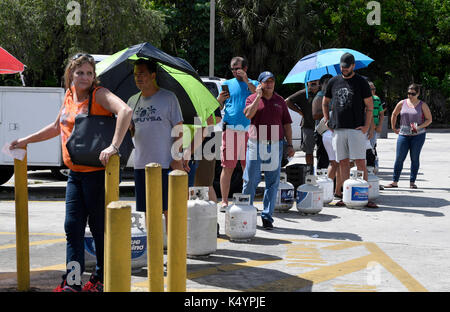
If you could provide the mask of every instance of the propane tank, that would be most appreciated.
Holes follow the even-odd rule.
[[[147,235],[142,219],[144,219],[142,213],[131,213],[131,267],[133,271],[139,271],[143,267],[147,266]],[[87,266],[96,265],[96,254],[95,243],[91,233],[89,227],[87,227],[85,233],[84,246],[85,244],[85,265]]]
[[[215,203],[209,200],[208,191],[208,187],[191,187],[189,190],[189,197],[187,211],[187,256],[206,256],[216,251],[217,247],[217,207]]]
[[[300,213],[309,214],[316,214],[320,212],[323,207],[323,189],[317,185],[316,180],[314,175],[307,175],[305,179],[306,183],[302,185],[297,188],[297,209]]]
[[[368,175],[368,180],[369,188],[368,199],[370,200],[374,200],[378,198],[379,196],[379,179],[375,174],[375,172],[374,167],[367,167]]]
[[[333,201],[334,197],[334,193],[333,188],[334,190],[334,184],[332,179],[328,178],[327,174],[328,174],[327,169],[318,169],[317,172],[317,179],[316,181],[319,186],[323,189],[323,202],[324,204],[328,204]]]
[[[234,202],[232,206],[227,207],[225,218],[225,234],[229,237],[231,241],[245,242],[249,241],[254,237],[256,233],[257,217],[257,211],[255,207],[250,204],[250,195],[246,194],[235,193],[233,196],[233,202]]]
[[[287,182],[287,174],[283,172],[281,173],[280,174],[280,181],[278,190],[276,203],[274,209],[277,211],[282,212],[286,212],[292,208],[294,203],[294,187],[291,183]]]
[[[366,206],[368,202],[368,198],[369,186],[368,182],[363,179],[364,171],[352,171],[350,175],[350,179],[346,180],[343,185],[343,201],[347,207],[352,208],[360,208]]]

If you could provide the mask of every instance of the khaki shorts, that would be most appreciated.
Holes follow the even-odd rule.
[[[194,186],[212,186],[213,184],[214,179],[215,175],[215,167],[216,161],[215,159],[211,160],[209,160],[203,159],[199,161],[199,165],[197,169],[196,170]]]
[[[306,128],[302,127],[302,142],[301,149],[308,155],[313,154],[315,145],[314,130],[315,129]]]
[[[336,161],[340,161],[344,159],[350,159],[357,160],[366,158],[366,152],[367,136],[361,130],[349,129],[335,129],[333,133],[332,145],[336,153]]]

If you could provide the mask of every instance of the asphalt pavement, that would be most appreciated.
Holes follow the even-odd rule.
[[[294,206],[287,212],[274,214],[274,228],[271,232],[263,229],[259,215],[262,208],[262,202],[255,203],[258,210],[258,224],[255,237],[248,242],[238,243],[230,241],[224,233],[225,214],[218,212],[218,220],[221,227],[216,252],[207,257],[199,259],[187,259],[187,291],[194,292],[387,292],[450,292],[450,247],[448,243],[450,218],[448,211],[450,207],[450,161],[448,155],[450,148],[450,131],[435,131],[427,132],[427,138],[421,154],[421,165],[416,183],[419,189],[409,189],[409,158],[405,161],[399,188],[382,190],[376,202],[380,208],[352,209],[334,206],[336,201],[324,206],[321,212],[315,215],[301,215]],[[64,192],[65,182],[55,181],[48,177],[42,178],[36,173],[30,173],[29,227],[31,280],[30,286],[35,292],[50,291],[59,283],[65,267],[64,200],[60,194]],[[11,196],[13,179],[0,188],[0,292],[17,292],[15,237],[15,204]],[[378,175],[381,184],[391,183],[397,134],[389,133],[387,139],[378,139],[379,170]],[[132,272],[131,287],[132,292],[147,292],[147,267]],[[127,201],[135,209],[134,199],[130,194],[134,185],[130,179],[121,182],[121,200]],[[304,163],[304,152],[297,152],[293,162]],[[83,283],[90,277],[87,272],[83,277]]]

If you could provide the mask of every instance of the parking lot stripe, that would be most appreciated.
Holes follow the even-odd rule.
[[[48,244],[52,244],[57,243],[66,242],[66,238],[60,238],[58,239],[46,240],[31,242],[30,241],[29,246],[34,246]],[[6,245],[0,246],[0,250],[10,249],[12,248],[16,248],[16,244],[8,244]]]
[[[38,236],[65,236],[65,234],[63,233],[29,233],[29,235]],[[0,235],[14,235],[17,233],[13,232],[0,232]]]

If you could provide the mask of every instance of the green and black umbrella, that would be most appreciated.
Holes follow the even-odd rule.
[[[157,84],[161,87],[174,92],[178,99],[182,112],[184,124],[194,124],[194,118],[199,117],[205,127],[207,118],[212,115],[219,105],[218,101],[210,92],[201,80],[198,74],[186,60],[176,57],[171,56],[148,43],[143,43],[128,48],[118,52],[105,59],[96,65],[96,71],[102,85],[121,98],[125,103],[133,95],[140,91],[135,84],[133,71],[134,67],[134,61],[140,58],[154,59],[157,63]]]

